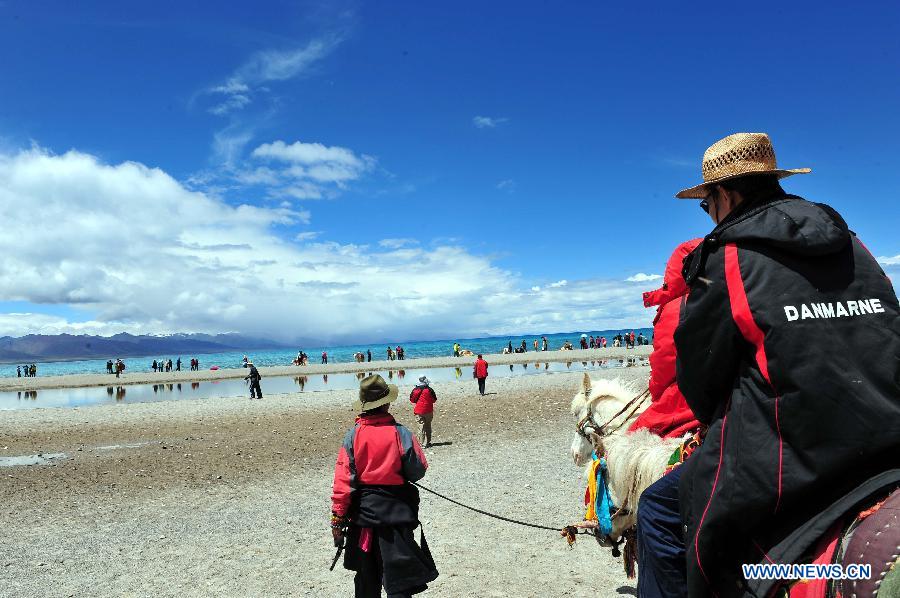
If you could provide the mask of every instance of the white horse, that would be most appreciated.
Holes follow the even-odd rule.
[[[570,446],[575,465],[588,465],[589,472],[591,452],[595,451],[607,459],[609,489],[613,503],[618,509],[612,519],[612,531],[608,540],[617,541],[637,522],[638,500],[643,491],[662,476],[672,454],[684,440],[680,438],[663,438],[645,430],[628,433],[628,429],[641,412],[649,405],[649,398],[635,410],[639,400],[633,406],[625,407],[639,393],[618,379],[593,380],[585,373],[582,390],[572,400],[571,411],[578,422],[578,432]]]

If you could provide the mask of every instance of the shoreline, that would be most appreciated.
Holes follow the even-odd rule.
[[[132,385],[200,382],[242,378],[246,376],[245,368],[223,368],[218,370],[210,370],[171,372],[126,372],[117,378],[113,375],[99,372],[95,374],[74,374],[28,378],[0,378],[0,391],[14,391]],[[472,367],[475,357],[450,357],[415,358],[395,361],[382,360],[362,363],[348,362],[299,366],[292,365],[259,367],[260,374],[264,377],[366,372],[378,370],[419,369],[454,367]],[[608,359],[626,359],[630,357],[648,357],[652,351],[652,344],[631,349],[615,348],[562,351],[544,351],[513,354],[485,354],[485,358],[490,365],[502,365],[532,363],[594,361]]]

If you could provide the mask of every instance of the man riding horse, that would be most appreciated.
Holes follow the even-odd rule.
[[[900,308],[892,285],[876,261],[835,210],[785,193],[778,180],[810,169],[778,169],[773,148],[766,134],[738,133],[718,141],[705,152],[702,167],[703,183],[677,194],[677,198],[697,198],[716,226],[684,261],[684,274],[689,290],[675,335],[678,385],[697,419],[708,427],[704,442],[684,464],[649,487],[641,496],[638,515],[638,548],[641,553],[641,597],[767,595],[775,582],[744,580],[741,563],[800,563],[820,536],[861,502],[900,484]]]

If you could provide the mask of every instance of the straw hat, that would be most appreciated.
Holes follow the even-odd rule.
[[[359,400],[355,402],[355,406],[356,410],[361,412],[371,410],[394,401],[398,395],[398,386],[387,384],[383,378],[377,374],[373,374],[363,379],[360,383],[359,396]]]
[[[707,149],[703,156],[702,169],[703,183],[679,192],[675,197],[685,199],[702,199],[707,197],[709,185],[738,177],[757,174],[775,174],[779,179],[798,174],[805,174],[811,172],[810,168],[790,169],[781,169],[777,167],[775,153],[768,135],[764,133],[736,133],[719,140]]]

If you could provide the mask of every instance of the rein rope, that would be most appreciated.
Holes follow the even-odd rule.
[[[568,530],[571,526],[564,528],[558,528],[531,523],[506,517],[485,511],[462,503],[430,489],[416,482],[410,482],[420,489],[425,491],[454,504],[483,515],[510,523],[538,529],[559,532]],[[581,530],[573,533],[580,535],[596,535],[589,530]]]
[[[629,401],[625,406],[602,425],[598,426],[594,420],[592,411],[593,403],[603,397],[598,397],[589,403],[587,407],[587,414],[576,424],[576,428],[579,434],[584,437],[589,439],[588,434],[584,432],[585,424],[593,424],[599,436],[606,436],[616,432],[630,420],[641,407],[646,400],[651,396],[649,387]],[[607,431],[606,427],[610,425],[613,421],[627,411],[630,407],[631,410],[618,426],[611,430]],[[586,387],[584,392],[585,396],[589,396],[590,388]]]

